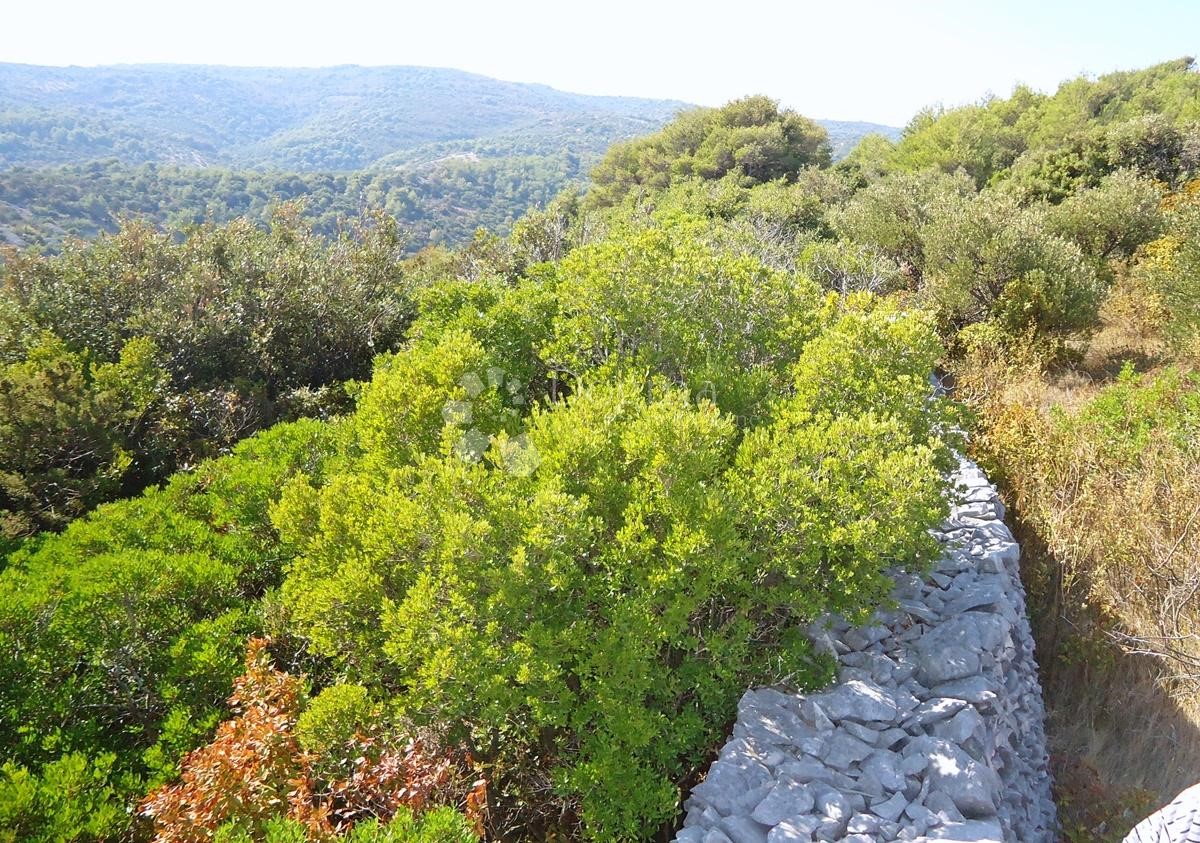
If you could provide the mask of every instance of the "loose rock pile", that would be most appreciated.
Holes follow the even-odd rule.
[[[821,693],[802,695],[766,688],[748,691],[741,700],[734,734],[685,804],[687,815],[677,843],[797,843],[816,840],[855,843],[908,840],[1040,843],[1053,840],[1055,821],[1043,725],[1044,711],[1018,567],[1019,548],[1003,521],[1003,507],[994,488],[976,465],[964,459],[956,476],[961,500],[939,532],[946,552],[929,575],[896,574],[896,610],[878,612],[869,626],[852,627],[835,619],[809,630],[818,646],[835,652],[840,664],[840,683]]]

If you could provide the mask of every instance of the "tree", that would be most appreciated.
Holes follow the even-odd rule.
[[[783,178],[792,179],[805,165],[828,166],[832,158],[826,131],[815,122],[789,110],[780,110],[776,102],[764,96],[752,96],[733,101],[719,109],[697,109],[681,114],[659,133],[613,146],[591,174],[593,185],[586,200],[594,207],[612,206],[642,190],[658,191],[667,188],[675,179],[696,176],[706,179],[719,179],[732,172],[746,186]]]

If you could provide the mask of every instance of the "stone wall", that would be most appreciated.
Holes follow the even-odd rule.
[[[837,654],[840,681],[823,692],[806,695],[765,688],[748,691],[741,700],[733,735],[685,804],[687,815],[678,843],[789,843],[793,841],[872,841],[921,840],[1038,843],[1054,840],[1055,819],[1043,726],[1044,710],[1018,566],[1020,550],[1003,521],[1003,507],[994,488],[974,463],[964,460],[954,478],[957,504],[939,533],[946,551],[928,575],[897,574],[894,595],[898,609],[878,612],[870,625],[855,628],[832,620],[809,630],[819,646]]]

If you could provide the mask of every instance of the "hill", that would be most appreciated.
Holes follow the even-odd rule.
[[[344,67],[305,69],[156,65],[65,68],[0,63],[0,244],[58,248],[63,239],[116,231],[121,217],[142,215],[160,226],[251,216],[264,221],[278,202],[303,198],[319,232],[330,233],[367,207],[385,209],[404,224],[411,248],[465,242],[479,226],[503,232],[527,209],[541,204],[584,176],[614,142],[653,132],[687,104],[677,101],[571,94],[542,85],[507,82],[451,69],[412,67]],[[899,130],[868,123],[825,121],[835,159],[843,156],[867,133],[880,132],[894,139]]]
[[[900,140],[903,128],[862,121],[816,120],[828,133],[834,161],[844,159],[866,135],[879,134],[894,142]]]
[[[1186,59],[917,115],[896,144],[877,136],[835,165],[826,130],[762,95],[683,114],[656,132],[615,144],[593,171],[596,190],[525,215],[507,234],[406,258],[398,221],[380,213],[329,239],[295,213],[162,233],[141,222],[54,255],[11,254],[0,276],[0,841],[183,840],[463,843],[485,840],[646,841],[670,839],[691,788],[723,742],[745,687],[808,690],[830,681],[836,668],[803,634],[822,615],[862,621],[893,591],[892,571],[927,571],[949,503],[945,485],[964,444],[1005,486],[1005,507],[1023,542],[1022,569],[1047,703],[1063,840],[1117,843],[1150,801],[1172,797],[1200,763],[1200,530],[1200,72]],[[255,197],[294,189],[377,202],[383,176],[405,179],[503,161],[448,141],[429,141],[374,171],[267,173],[149,163],[77,163],[75,183],[98,196],[118,170],[135,198],[163,191],[187,208],[209,196]],[[986,778],[1017,768],[1004,748],[955,763]],[[984,559],[1014,561],[963,508],[954,531],[989,537]],[[788,711],[778,728],[834,746]],[[953,385],[954,402],[929,393],[935,368]],[[931,794],[933,764],[905,783]],[[735,773],[730,787],[776,798]],[[1005,660],[1013,637],[999,628],[993,640]],[[948,585],[945,598],[993,599]]]
[[[609,139],[654,129],[685,105],[676,101],[578,95],[540,85],[506,82],[456,70],[418,67],[250,68],[177,65],[143,65],[65,68],[2,64],[0,70],[0,166],[46,166],[114,156],[128,163],[155,161],[183,165],[281,169],[301,171],[362,169],[389,154],[431,143],[478,138],[505,132],[549,133],[557,138],[572,118],[587,118],[604,126]]]

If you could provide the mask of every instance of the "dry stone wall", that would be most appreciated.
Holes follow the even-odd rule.
[[[805,695],[763,687],[744,694],[732,736],[686,802],[686,819],[677,843],[805,843],[812,840],[857,843],[900,840],[1041,843],[1054,840],[1055,817],[1044,732],[1044,710],[1019,572],[1019,548],[1003,521],[1003,504],[980,468],[964,459],[954,477],[956,505],[938,533],[945,552],[927,575],[895,574],[895,610],[879,611],[868,626],[852,627],[834,618],[809,630],[818,646],[837,654],[840,681],[823,692]]]

